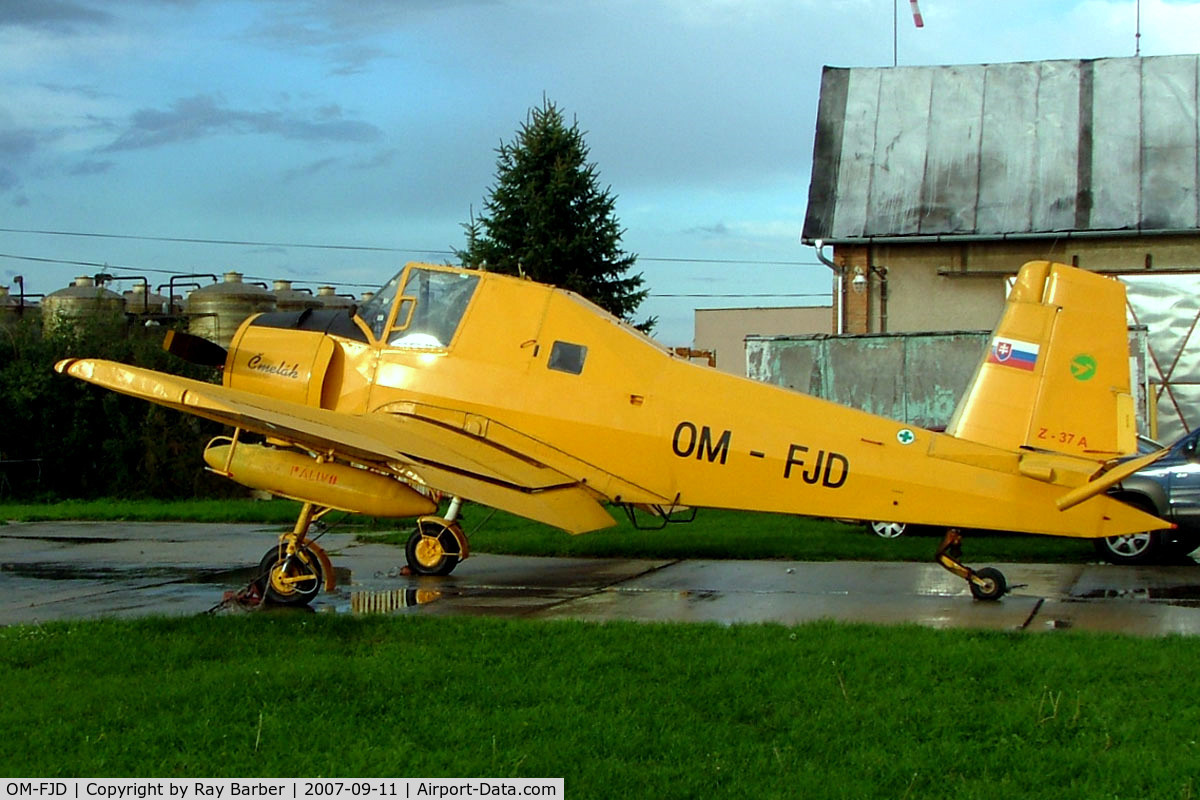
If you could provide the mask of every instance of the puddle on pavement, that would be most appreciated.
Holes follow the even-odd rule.
[[[1170,605],[1185,607],[1200,607],[1200,586],[1184,585],[1159,587],[1101,588],[1073,595],[1068,599],[1073,601],[1104,600],[1152,601]]]
[[[349,590],[349,612],[357,614],[382,614],[391,613],[435,602],[441,598],[444,593],[440,590],[408,587],[384,590]]]
[[[520,615],[543,609],[557,602],[578,597],[580,593],[547,588],[442,585],[438,586],[407,586],[384,589],[371,589],[354,586],[349,581],[340,584],[335,595],[323,594],[318,602],[322,611],[337,613],[374,614],[409,613],[418,607],[439,603],[450,603],[456,612],[495,615]]]
[[[0,572],[44,580],[64,580],[117,581],[159,579],[169,582],[204,583],[247,583],[254,578],[257,571],[255,567],[211,569],[192,569],[175,566],[140,566],[135,569],[94,566],[70,566],[57,563],[2,563],[0,567]]]
[[[28,536],[9,536],[0,534],[0,538],[24,541],[37,541],[61,544],[81,545],[94,544],[107,544],[122,543],[127,540],[117,538],[72,536],[50,536],[46,535]]]

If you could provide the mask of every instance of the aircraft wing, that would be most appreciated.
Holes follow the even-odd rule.
[[[242,429],[288,441],[317,452],[335,452],[351,460],[382,464],[437,489],[577,533],[610,527],[615,522],[582,480],[510,447],[503,447],[471,432],[413,416],[393,413],[348,414],[268,397],[115,362],[92,359],[68,359],[55,364],[56,371],[126,394]]]

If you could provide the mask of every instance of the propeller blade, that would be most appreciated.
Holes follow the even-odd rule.
[[[163,344],[163,349],[168,352],[190,362],[204,366],[223,367],[226,361],[227,353],[226,349],[202,337],[170,329],[166,334]]]

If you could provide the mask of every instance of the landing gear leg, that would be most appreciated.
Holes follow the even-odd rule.
[[[311,524],[331,509],[325,508],[317,509],[312,503],[305,503],[292,531],[281,536],[278,544],[267,551],[260,563],[260,582],[263,597],[276,604],[291,606],[306,605],[316,597],[323,583],[328,591],[335,587],[334,571],[327,555],[321,547],[306,537]]]
[[[416,528],[409,538],[406,548],[406,561],[411,571],[417,575],[436,576],[449,575],[460,562],[469,556],[468,541],[456,517],[461,506],[461,499],[455,496],[451,501],[446,517],[425,516],[418,519]]]
[[[949,529],[936,554],[936,559],[945,569],[966,580],[973,596],[978,600],[996,601],[1005,594],[1008,587],[1003,573],[991,567],[986,567],[976,571],[962,563],[961,558],[962,534],[956,529]]]

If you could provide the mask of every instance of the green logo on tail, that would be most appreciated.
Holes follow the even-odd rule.
[[[1086,354],[1079,354],[1071,362],[1070,367],[1072,376],[1077,380],[1081,381],[1085,381],[1089,380],[1095,376],[1097,369],[1097,363],[1094,357]]]

